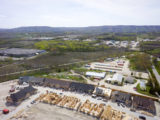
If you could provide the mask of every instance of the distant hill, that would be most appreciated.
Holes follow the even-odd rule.
[[[129,33],[144,32],[142,33],[149,32],[160,32],[160,25],[154,26],[136,26],[130,25],[130,26],[128,25],[124,26],[118,25],[120,26],[99,26],[83,27],[56,27],[40,26],[36,26],[22,27],[10,29],[0,29],[0,33],[4,32],[6,33],[10,32],[8,33],[67,33],[65,32],[72,33],[84,33],[97,34],[113,32],[118,33]]]

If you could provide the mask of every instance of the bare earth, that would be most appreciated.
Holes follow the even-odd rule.
[[[27,115],[27,119],[26,117],[25,120],[96,120],[96,119],[92,117],[82,113],[75,111],[69,110],[65,108],[61,108],[54,105],[50,105],[42,103],[38,103],[38,104],[33,106],[29,109],[26,111]]]
[[[9,81],[1,83],[0,84],[0,110],[6,109],[4,108],[6,108],[10,110],[11,111],[12,111],[16,108],[13,106],[6,106],[5,102],[6,104],[6,97],[10,95],[9,92],[9,91],[11,87],[11,85],[16,85],[17,83],[17,81],[15,80],[11,80],[13,81]],[[3,115],[1,111],[0,112],[0,118],[4,116],[4,113]]]

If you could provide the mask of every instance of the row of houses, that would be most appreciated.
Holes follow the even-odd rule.
[[[81,93],[93,94],[91,93],[93,92],[95,87],[94,86],[94,85],[89,84],[81,83],[70,81],[59,80],[55,79],[43,78],[38,78],[30,76],[23,76],[25,77],[20,77],[19,81],[18,82],[19,84],[28,83],[32,85],[38,85],[46,87],[53,87],[58,89],[62,89],[71,91],[75,91]]]
[[[12,105],[19,105],[22,101],[26,99],[37,92],[37,89],[33,88],[30,84],[29,86],[24,88],[25,89],[22,89],[16,93],[10,94],[11,95],[6,97],[7,104]]]
[[[52,105],[56,105],[60,107],[66,108],[72,110],[78,111],[88,115],[90,115],[97,118],[97,119],[104,120],[130,120],[128,119],[134,120],[138,120],[138,118],[131,116],[123,112],[118,111],[111,108],[113,107],[109,106],[105,106],[107,105],[100,103],[102,104],[97,104],[93,102],[89,101],[91,100],[86,100],[85,102],[81,102],[81,100],[75,97],[67,96],[63,95],[59,95],[55,93],[47,93],[39,96],[37,100],[41,101],[39,102],[47,103]]]
[[[47,87],[53,87],[58,89],[62,89],[64,90],[76,92],[90,94],[94,94],[97,96],[101,96],[109,100],[110,98],[112,102],[121,103],[127,107],[132,107],[136,110],[141,110],[152,114],[155,115],[156,113],[155,105],[153,100],[148,98],[143,97],[134,95],[131,94],[118,91],[113,91],[109,88],[100,87],[89,84],[79,83],[78,82],[66,81],[53,79],[43,78],[35,78],[34,80],[34,77],[21,77],[19,80],[19,84],[28,83],[34,85],[39,85]],[[144,102],[139,102],[141,101],[146,101]],[[147,106],[145,105],[148,104]],[[27,78],[29,79],[26,79]]]

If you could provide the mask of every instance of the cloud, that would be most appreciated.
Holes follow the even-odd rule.
[[[124,16],[132,16],[130,17],[135,16],[142,15],[147,13],[147,14],[152,12],[152,14],[154,14],[153,12],[159,12],[160,8],[159,8],[158,4],[160,4],[160,1],[158,0],[72,0],[70,1],[76,2],[86,7],[88,7],[100,10],[104,12],[109,13],[113,15]]]
[[[0,21],[1,19],[0,26],[3,27],[12,27],[28,25],[28,26],[33,25],[39,25],[60,26],[80,26],[115,25],[156,25],[160,24],[160,15],[159,17],[160,10],[159,3],[160,5],[160,0],[0,0],[1,1],[0,14]],[[2,14],[5,13],[5,15]]]
[[[0,14],[0,18],[6,18],[7,16]]]

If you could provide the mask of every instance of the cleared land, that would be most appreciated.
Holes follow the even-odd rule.
[[[7,106],[6,103],[6,97],[9,96],[9,90],[10,90],[12,85],[17,85],[17,81],[15,80],[11,81],[8,81],[0,84],[0,109],[1,110],[5,109],[6,108],[10,110],[10,111],[14,111],[16,107],[14,106]],[[0,111],[0,115],[1,117],[0,118],[4,116],[1,111]]]
[[[27,110],[26,113],[28,113],[27,116],[28,117],[23,120],[76,120],[74,119],[79,120],[97,120],[92,117],[87,115],[86,115],[82,113],[76,112],[78,111],[73,111],[63,108],[58,107],[53,105],[43,104],[45,103],[40,103],[36,105]]]

